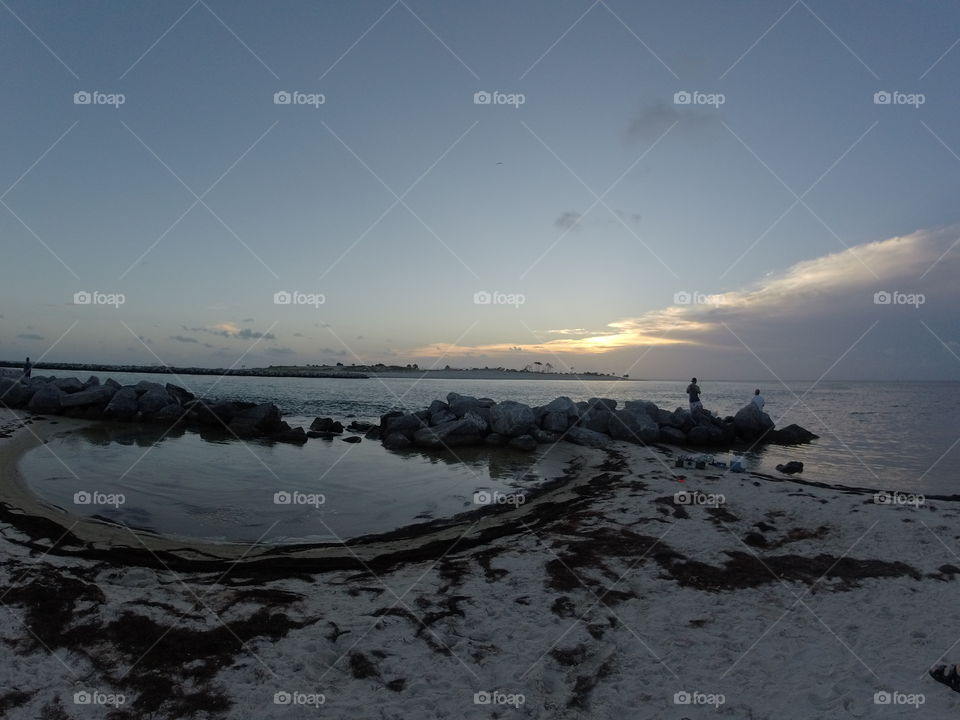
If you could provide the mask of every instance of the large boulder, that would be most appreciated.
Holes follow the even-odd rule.
[[[267,434],[276,433],[289,428],[284,428],[285,423],[282,422],[279,408],[272,403],[266,403],[242,410],[233,415],[231,427],[235,424],[253,427],[258,434]],[[307,439],[304,433],[304,441]]]
[[[83,382],[83,387],[85,390],[94,387],[100,386],[100,379],[96,376],[90,376],[87,381]]]
[[[169,395],[177,401],[181,405],[185,405],[189,402],[195,400],[195,395],[192,393],[181,387],[167,382],[165,389]]]
[[[104,383],[104,385],[112,387],[116,390],[120,390],[123,386],[118,382],[112,378],[108,378]]]
[[[615,411],[616,401],[593,398],[588,402],[586,409],[580,413],[579,425],[595,432],[606,433],[609,431],[609,425]]]
[[[61,400],[64,394],[60,389],[53,384],[50,384],[43,387],[33,394],[27,405],[28,410],[39,413],[49,413],[53,414],[58,413],[61,409]]]
[[[8,378],[0,378],[0,404],[13,409],[24,407],[29,402],[35,391],[28,386],[14,379]]]
[[[179,404],[173,402],[164,407],[153,415],[153,421],[167,425],[171,425],[178,422],[185,416],[185,412]]]
[[[627,401],[624,404],[624,409],[636,413],[644,413],[651,419],[656,422],[659,420],[659,409],[657,405],[651,401],[639,400]]]
[[[383,434],[399,433],[404,435],[410,439],[413,439],[414,434],[419,430],[427,426],[426,422],[415,413],[410,413],[397,416],[384,416],[386,423],[381,425]]]
[[[629,402],[626,409],[614,412],[609,420],[609,433],[612,438],[639,444],[646,444],[656,442],[659,438],[659,426],[652,418],[637,405],[629,407]]]
[[[764,413],[754,402],[749,402],[735,414],[733,423],[737,435],[744,440],[750,442],[758,439],[775,426],[768,414]]]
[[[610,444],[612,440],[608,435],[578,426],[573,426],[564,434],[564,439],[570,442],[580,445],[597,448],[603,448]]]
[[[458,419],[457,415],[456,415],[448,409],[442,409],[431,413],[429,421],[430,425],[438,425]]]
[[[344,431],[344,427],[339,421],[335,421],[332,417],[328,417],[322,418],[318,417],[313,420],[310,426],[310,431],[339,434]]]
[[[660,428],[660,442],[675,445],[684,445],[687,441],[687,436],[683,431],[677,428],[669,426],[664,426]]]
[[[533,410],[528,405],[513,401],[503,401],[492,408],[490,426],[492,431],[511,438],[529,433],[535,423],[535,416]]]
[[[422,427],[414,433],[413,441],[416,445],[432,448],[479,444],[483,439],[483,434],[487,428],[486,422],[477,413],[467,412],[463,418],[432,427]]]
[[[661,427],[668,427],[678,429],[683,428],[683,420],[678,418],[676,412],[672,412],[664,409],[658,409],[656,420]]]
[[[61,397],[61,406],[65,408],[104,404],[108,403],[116,393],[115,389],[109,386],[95,386],[82,391]]]
[[[65,393],[74,393],[82,391],[84,388],[84,383],[74,376],[70,378],[64,378],[56,379],[52,384]]]
[[[135,385],[133,387],[137,394],[139,396],[151,391],[163,391],[165,390],[164,386],[159,383],[144,380],[139,382]]]
[[[544,405],[536,408],[535,411],[538,423],[544,415],[550,413],[561,413],[574,418],[580,414],[576,404],[568,396],[561,396]]]
[[[175,402],[169,395],[164,388],[160,387],[157,389],[152,389],[143,394],[139,397],[138,406],[141,413],[146,416],[151,416],[173,402]]]
[[[447,396],[447,403],[449,411],[457,418],[462,418],[467,412],[474,411],[482,405],[477,398],[471,396],[461,395],[455,392],[450,392]]]
[[[137,393],[132,386],[122,388],[115,393],[103,412],[103,416],[108,419],[128,420],[134,417],[138,411]]]
[[[540,426],[544,432],[561,433],[566,431],[575,420],[575,416],[571,416],[563,412],[547,412],[540,418]]]
[[[720,445],[724,444],[725,433],[722,428],[714,425],[702,424],[698,424],[692,428],[687,434],[687,441],[690,445],[711,446]]]
[[[805,443],[818,438],[819,436],[796,424],[792,424],[780,429],[768,432],[765,438],[771,442],[782,444],[796,444]]]

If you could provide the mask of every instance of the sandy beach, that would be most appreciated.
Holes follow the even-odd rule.
[[[3,602],[9,611],[1,632],[19,662],[5,664],[0,708],[6,717],[221,718],[330,716],[356,718],[612,717],[681,718],[720,716],[742,718],[949,717],[960,697],[926,677],[927,668],[955,651],[960,625],[952,582],[959,571],[957,503],[928,498],[916,506],[877,502],[872,492],[819,487],[757,476],[687,470],[679,483],[664,451],[619,444],[583,457],[583,470],[535,505],[445,529],[423,555],[353,557],[354,568],[311,572],[308,562],[246,564],[247,557],[206,558],[209,564],[172,566],[168,547],[138,554],[119,547],[112,562],[105,536],[87,546],[71,526],[61,542],[50,543],[51,525],[10,523],[12,477],[5,472]],[[13,436],[0,441],[4,462],[59,429],[40,419],[23,428],[7,414],[2,424]],[[709,504],[690,504],[675,494],[682,490]]]

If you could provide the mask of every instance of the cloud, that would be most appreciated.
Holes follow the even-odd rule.
[[[690,106],[678,106],[661,102],[642,106],[629,120],[625,132],[627,141],[638,141],[651,142],[656,140],[666,132],[671,126],[676,125],[672,132],[682,131],[697,132],[719,124],[719,113],[712,107]]]
[[[698,296],[711,302],[673,303],[676,298],[666,298],[663,308],[609,322],[603,331],[588,333],[579,328],[549,330],[542,334],[544,341],[527,344],[508,342],[469,346],[434,343],[412,351],[415,357],[437,357],[441,352],[453,357],[475,357],[484,352],[507,357],[521,350],[530,353],[636,357],[641,350],[655,349],[674,358],[689,358],[707,365],[725,363],[731,376],[738,371],[733,356],[760,366],[759,357],[775,364],[786,372],[801,373],[804,367],[818,367],[817,375],[832,364],[873,325],[882,328],[876,341],[865,342],[855,361],[878,373],[884,365],[869,354],[882,352],[872,344],[884,338],[883,347],[902,347],[913,361],[934,358],[944,372],[960,373],[960,364],[943,346],[960,340],[954,307],[960,302],[960,286],[954,280],[960,269],[960,246],[952,250],[960,232],[958,225],[867,243],[799,263],[739,290],[707,296],[704,289]],[[876,304],[874,294],[880,291],[925,295],[923,308]],[[912,367],[904,358],[902,373],[910,372]],[[681,368],[664,362],[665,372]],[[691,287],[676,290],[692,293]]]
[[[225,322],[209,327],[189,327],[181,325],[182,329],[187,332],[195,332],[206,333],[222,337],[234,339],[258,339],[273,340],[277,338],[273,333],[253,331],[247,328],[240,329],[235,323]]]
[[[554,222],[554,226],[564,230],[570,230],[575,228],[579,228],[579,223],[581,219],[581,214],[575,211],[564,211]]]
[[[342,349],[338,350],[330,348],[322,348],[315,352],[319,355],[326,356],[345,357],[348,355],[347,351]]]
[[[46,339],[42,336],[34,333],[22,333],[17,335],[17,338],[25,340],[37,340],[37,341]]]
[[[294,350],[288,347],[272,347],[265,350],[266,354],[278,356],[287,356],[295,354]]]
[[[197,339],[180,335],[176,335],[174,336],[170,336],[169,339],[179,342],[184,343],[198,343]]]

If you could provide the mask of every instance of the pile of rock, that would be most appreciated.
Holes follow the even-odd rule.
[[[645,400],[627,401],[619,410],[617,400],[601,398],[576,403],[567,397],[559,397],[545,405],[533,407],[514,401],[496,402],[488,398],[477,398],[450,392],[445,401],[436,400],[426,409],[411,413],[392,411],[382,416],[376,434],[388,449],[403,449],[412,446],[434,448],[484,444],[532,451],[538,444],[553,443],[561,439],[585,446],[604,447],[616,440],[644,444],[659,443],[700,446],[730,446],[758,442],[789,444],[807,442],[818,437],[795,424],[776,431],[773,421],[754,404],[750,402],[732,417],[720,418],[706,410],[689,411],[680,407],[671,412]]]
[[[35,377],[23,382],[9,377],[0,377],[0,405],[15,409],[23,409],[36,413],[85,419],[153,423],[211,429],[221,429],[227,434],[243,438],[262,437],[285,442],[306,442],[307,436],[302,428],[292,428],[282,420],[279,409],[272,403],[257,404],[252,402],[224,401],[199,398],[179,386],[145,381],[132,385],[123,386],[110,378],[102,384],[97,377],[90,377],[85,383],[76,378]]]

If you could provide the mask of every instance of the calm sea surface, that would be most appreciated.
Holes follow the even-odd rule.
[[[473,507],[473,493],[484,487],[512,494],[543,480],[531,456],[487,449],[457,449],[457,454],[428,452],[390,453],[377,443],[312,440],[302,447],[201,437],[189,432],[163,438],[103,426],[60,438],[27,454],[20,465],[32,489],[46,501],[85,515],[96,515],[165,533],[218,540],[279,542],[344,539],[429,519],[446,517]],[[788,389],[771,383],[702,382],[704,406],[722,415],[734,414],[760,386],[767,401],[766,409],[779,427],[795,422],[822,436],[808,446],[764,448],[747,456],[750,469],[775,474],[776,464],[795,459],[805,463],[804,480],[928,494],[960,494],[960,430],[953,407],[960,383],[846,383],[796,384]],[[576,401],[596,396],[623,400],[648,399],[669,410],[686,404],[683,382],[642,381],[334,379],[180,376],[112,373],[124,385],[146,379],[183,385],[198,395],[277,403],[290,425],[308,425],[316,415],[373,420],[395,406],[417,411],[451,391],[499,400],[513,399],[536,406],[564,394]],[[123,493],[124,503],[116,507],[74,503],[75,492]],[[305,504],[275,504],[274,493],[297,491]],[[576,450],[573,445],[562,443],[550,454],[558,463]]]

